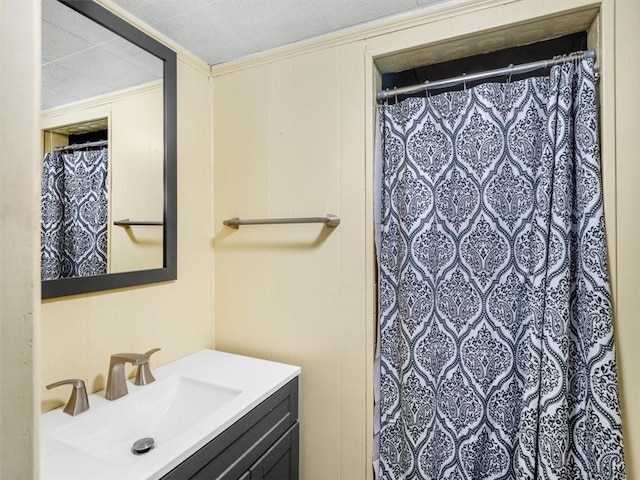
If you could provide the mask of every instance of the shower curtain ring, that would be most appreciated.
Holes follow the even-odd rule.
[[[512,81],[512,77],[514,65],[512,64],[510,64],[509,67],[509,73],[508,82],[506,82],[510,85]]]
[[[464,91],[466,94],[467,89],[466,82],[465,76],[466,78],[466,72],[462,74],[463,80],[463,85]]]

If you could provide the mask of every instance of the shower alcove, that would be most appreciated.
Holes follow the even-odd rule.
[[[629,108],[622,106],[616,92],[621,85],[627,94],[636,87],[620,73],[624,70],[629,75],[638,74],[637,68],[626,65],[633,57],[628,40],[615,30],[624,15],[616,2],[585,2],[554,4],[546,2],[511,2],[498,6],[494,1],[458,12],[449,12],[449,19],[434,13],[432,21],[412,24],[409,20],[405,26],[367,39],[367,68],[370,72],[367,82],[368,101],[372,108],[367,110],[369,185],[373,185],[373,141],[375,134],[375,95],[394,74],[442,64],[456,65],[461,71],[450,71],[441,79],[470,72],[460,65],[469,57],[489,57],[494,52],[537,44],[584,32],[587,44],[580,48],[597,51],[596,63],[600,76],[598,85],[599,95],[602,179],[610,278],[614,308],[614,333],[616,337],[618,358],[623,364],[619,371],[620,398],[625,442],[627,476],[632,477],[637,466],[629,455],[630,445],[636,445],[640,417],[629,406],[630,399],[635,397],[639,384],[624,378],[624,362],[633,363],[633,347],[623,332],[628,332],[636,299],[629,289],[638,282],[629,262],[634,258],[633,247],[621,235],[637,231],[637,194],[629,190],[637,168],[620,157],[620,151],[628,151],[630,145],[617,130],[620,126],[620,112]],[[376,286],[374,260],[368,274],[368,284]],[[422,83],[426,78],[416,78],[404,84]],[[504,63],[500,67],[521,63],[516,55],[515,61]],[[371,311],[375,312],[375,294],[373,289]],[[371,195],[366,202],[372,206],[374,201]],[[624,20],[628,28],[632,20]],[[373,231],[368,240],[373,243]],[[372,328],[375,332],[375,318]]]

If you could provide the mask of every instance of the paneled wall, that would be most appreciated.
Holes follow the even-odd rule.
[[[640,159],[638,153],[640,149],[640,90],[640,64],[636,46],[640,44],[640,1],[617,1],[609,14],[615,15],[615,77],[609,80],[608,88],[614,90],[617,101],[613,110],[615,117],[609,125],[611,136],[602,141],[612,141],[615,134],[616,184],[617,256],[609,262],[617,265],[617,294],[616,313],[618,365],[618,373],[622,398],[623,420],[627,466],[627,479],[632,480],[640,478],[640,409],[637,402],[640,397],[640,278]]]
[[[213,261],[211,241],[212,194],[210,106],[206,100],[210,98],[210,88],[207,75],[179,58],[178,65],[178,281],[49,300],[42,302],[42,335],[41,350],[42,364],[41,389],[43,410],[48,410],[66,402],[69,393],[63,389],[45,390],[44,385],[65,378],[83,378],[91,392],[104,388],[110,354],[127,351],[142,352],[154,347],[163,349],[152,357],[152,365],[159,365],[212,345],[213,313],[212,295],[213,283]]]
[[[40,4],[32,1],[10,2],[1,1],[0,7],[0,273],[0,479],[28,479],[37,478],[39,468],[38,451],[38,418],[37,411],[39,301],[40,292],[39,283],[39,156],[40,42]]]
[[[272,62],[214,79],[214,172],[216,280],[216,348],[302,366],[300,394],[301,439],[301,478],[308,480],[364,479],[370,463],[366,446],[368,377],[366,369],[367,351],[366,288],[365,214],[364,47],[362,41],[323,50],[316,53]],[[316,224],[242,227],[237,231],[221,226],[227,217],[253,218],[323,216],[328,213],[340,215],[342,224],[332,230]]]
[[[110,229],[109,273],[156,268],[162,267],[163,241],[162,227],[137,227],[125,228],[113,226],[113,221],[122,219],[162,221],[163,215],[163,166],[164,154],[163,89],[159,88],[141,94],[124,98],[114,103],[111,108],[111,148],[110,155],[111,165],[110,206],[111,224]]]
[[[216,285],[215,331],[217,348],[301,365],[301,473],[304,480],[355,480],[370,477],[371,402],[375,288],[372,261],[372,178],[375,82],[377,69],[390,71],[467,56],[589,29],[590,43],[597,49],[601,71],[603,178],[612,282],[617,315],[615,320],[628,476],[638,475],[637,453],[640,440],[640,413],[633,403],[640,393],[640,377],[634,374],[640,367],[637,312],[640,306],[637,247],[640,243],[637,153],[639,128],[637,86],[640,73],[633,48],[640,40],[640,3],[630,1],[566,0],[562,2],[538,0],[486,1],[436,5],[423,13],[389,19],[321,39],[279,49],[262,55],[214,67],[214,166]],[[316,226],[242,227],[237,232],[221,227],[224,218],[322,215],[326,213],[339,213],[344,222],[331,234]]]

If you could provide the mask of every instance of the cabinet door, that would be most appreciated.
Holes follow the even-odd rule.
[[[299,480],[299,472],[298,461],[299,425],[297,421],[285,434],[272,445],[269,449],[250,469],[250,480]]]

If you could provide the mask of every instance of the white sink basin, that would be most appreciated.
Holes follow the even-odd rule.
[[[145,386],[136,386],[128,382],[128,395],[109,402],[102,391],[89,396],[90,410],[74,417],[64,414],[61,408],[41,415],[40,425],[40,480],[158,480],[299,374],[298,367],[210,350],[204,350],[153,370],[156,382]],[[153,437],[156,447],[142,455],[135,455],[130,451],[134,442],[145,437]]]
[[[241,391],[180,376],[176,376],[147,386],[112,403],[99,410],[90,410],[68,425],[56,428],[50,432],[51,437],[73,448],[111,464],[122,467],[134,463],[137,457],[130,450],[135,441],[144,437],[153,437],[156,446],[170,442],[198,421],[212,413],[241,393]]]

